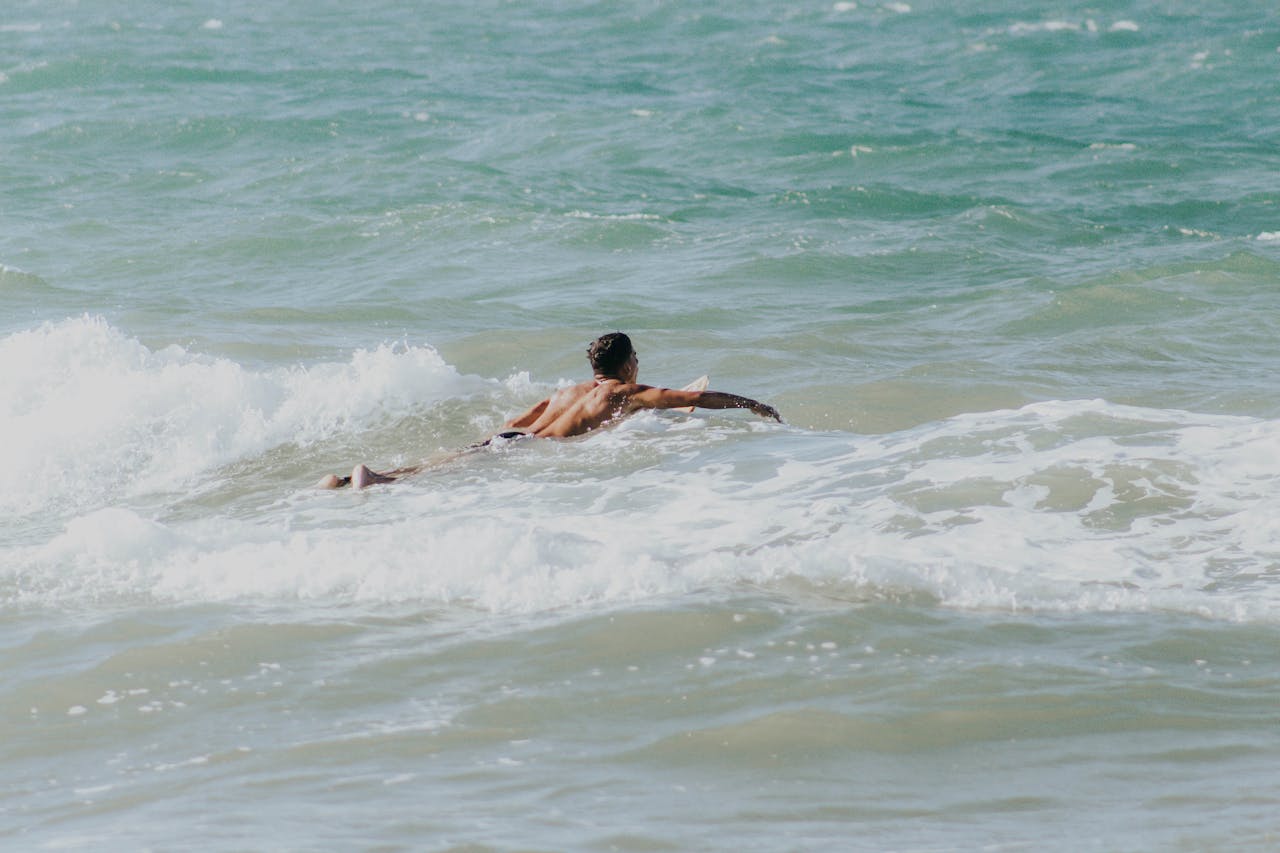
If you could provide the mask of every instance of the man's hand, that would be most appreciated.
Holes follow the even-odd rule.
[[[754,404],[751,408],[751,411],[760,416],[768,418],[772,418],[779,423],[784,423],[778,411],[773,407],[767,404],[761,403],[753,400]]]

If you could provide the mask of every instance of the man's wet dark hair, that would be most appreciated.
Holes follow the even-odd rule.
[[[632,342],[626,334],[621,332],[613,332],[601,336],[590,345],[587,351],[589,360],[595,373],[606,376],[616,376],[629,359],[633,351]]]

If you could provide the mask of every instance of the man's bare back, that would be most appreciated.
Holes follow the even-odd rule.
[[[713,409],[743,408],[781,422],[781,417],[774,408],[749,398],[723,392],[678,390],[637,384],[639,359],[627,336],[619,332],[600,337],[588,351],[595,375],[593,379],[558,391],[519,416],[509,420],[495,438],[511,439],[520,437],[563,438],[582,435],[640,410],[697,407]],[[358,488],[373,484],[391,482],[402,476],[420,471],[427,466],[416,466],[383,473],[374,472],[364,465],[357,465],[348,479],[330,475],[317,484],[324,488],[335,488],[349,483]],[[491,439],[475,447],[488,445]]]

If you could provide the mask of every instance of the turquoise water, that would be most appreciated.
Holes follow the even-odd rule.
[[[0,19],[0,466],[10,475],[0,493],[0,840],[16,849],[709,850],[1270,850],[1280,842],[1276,692],[1280,685],[1280,401],[1275,392],[1280,272],[1280,20],[1266,3],[1108,2],[1073,11],[1042,3],[333,3],[145,3],[12,2]],[[777,404],[783,427],[740,412],[650,413],[591,437],[476,453],[400,484],[357,494],[308,488],[325,472],[416,463],[471,443],[561,384],[585,377],[587,342],[616,327],[633,334],[644,381],[675,386],[708,372],[713,386]]]

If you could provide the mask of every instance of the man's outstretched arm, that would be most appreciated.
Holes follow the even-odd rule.
[[[745,408],[762,417],[771,418],[782,424],[782,419],[779,413],[774,407],[750,398],[725,392],[705,391],[696,393],[699,400],[693,404],[701,408],[722,409]]]
[[[772,418],[781,423],[782,418],[775,408],[750,398],[730,393],[714,391],[687,391],[650,387],[646,387],[629,396],[632,405],[635,409],[648,408],[660,409],[681,408],[692,406],[710,409],[747,409],[763,417]]]

